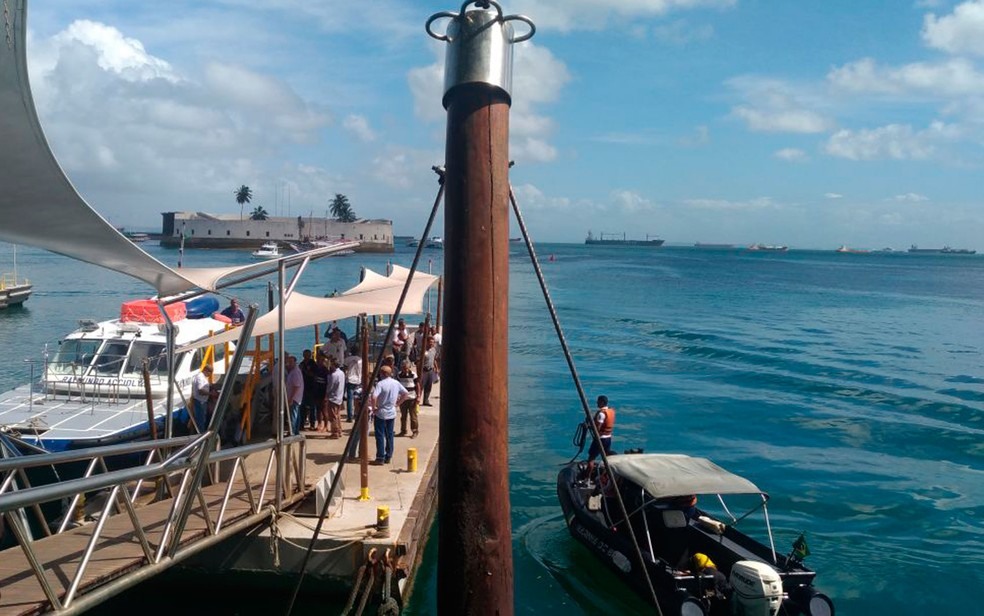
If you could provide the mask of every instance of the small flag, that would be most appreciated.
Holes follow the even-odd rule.
[[[796,558],[802,560],[811,554],[805,538],[805,533],[801,533],[800,535],[793,544],[793,553]]]

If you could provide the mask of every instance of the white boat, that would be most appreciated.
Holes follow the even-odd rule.
[[[433,236],[427,241],[426,246],[428,248],[443,249],[443,239],[438,236]]]
[[[101,322],[82,320],[78,328],[60,340],[54,350],[45,349],[41,361],[34,364],[32,381],[0,395],[0,429],[20,434],[21,439],[52,452],[94,446],[112,444],[145,438],[151,433],[146,398],[151,398],[155,422],[163,435],[168,395],[168,365],[167,342],[163,317],[155,300],[138,300],[124,303],[119,317]],[[213,296],[169,305],[167,311],[175,326],[175,347],[223,330],[228,323],[211,317],[220,304]],[[208,360],[206,348],[176,353],[172,405],[176,433],[182,433],[188,420],[187,406],[191,403],[192,380]],[[225,345],[217,345],[212,356],[215,383],[221,382],[225,374]],[[149,392],[145,386],[142,370],[145,361],[148,365],[150,380]],[[247,372],[252,363],[247,359],[242,371]]]
[[[413,238],[408,241],[407,240],[406,246],[409,247],[418,247],[420,244],[420,240],[415,238]]]
[[[263,244],[260,248],[252,252],[252,256],[255,258],[264,259],[274,259],[283,256],[280,250],[279,245],[275,242],[268,242]]]
[[[13,267],[13,271],[9,273],[0,273],[0,309],[23,304],[29,297],[33,290],[33,286],[29,280],[19,278],[17,273],[16,258],[16,247],[14,247]]]

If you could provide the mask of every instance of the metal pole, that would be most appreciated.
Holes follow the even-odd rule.
[[[276,484],[276,494],[275,505],[277,513],[281,511],[283,495],[285,467],[283,440],[284,425],[285,391],[285,333],[286,329],[285,318],[286,309],[285,266],[281,261],[278,271],[278,287],[279,295],[278,326],[279,334],[278,338],[276,384],[276,408],[275,417],[276,427],[274,432],[277,445],[277,464],[275,480]]]
[[[447,111],[444,280],[447,305],[446,315],[437,319],[438,332],[446,327],[447,335],[442,337],[442,411],[440,415],[438,502],[438,611],[443,614],[513,614],[514,606],[508,466],[508,348],[509,162],[508,151],[512,43],[532,37],[532,22],[517,16],[504,17],[497,2],[465,2],[460,14],[440,13],[432,16],[425,27],[431,36],[450,43],[446,57],[444,105]],[[528,36],[514,36],[510,20],[524,20],[531,30]],[[436,34],[430,29],[435,19],[451,17],[445,36]],[[474,3],[476,10],[465,10]]]
[[[444,278],[442,276],[438,278],[437,299],[435,329],[436,333],[442,333],[442,314],[443,292],[443,284]]]
[[[368,447],[368,412],[359,413],[359,424],[357,428],[360,432],[359,450],[360,464],[360,479],[361,491],[360,500],[369,500]],[[359,409],[365,405],[364,400],[370,396],[369,369],[369,332],[367,319],[363,318],[360,335],[361,341],[362,371],[361,379],[362,383],[362,395],[359,402]]]

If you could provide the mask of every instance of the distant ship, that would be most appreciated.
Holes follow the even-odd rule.
[[[841,245],[835,252],[839,253],[856,254],[866,254],[870,252],[869,250],[851,249],[845,245]]]
[[[918,254],[933,254],[937,255],[944,254],[969,255],[976,254],[976,250],[968,249],[957,249],[946,246],[940,249],[932,248],[920,248],[916,245],[912,245],[906,252]]]
[[[788,250],[788,246],[784,245],[774,245],[760,244],[756,243],[749,246],[747,250],[756,251],[769,251],[784,252]]]
[[[622,233],[620,238],[615,234],[611,234],[601,233],[596,237],[589,231],[584,244],[591,245],[621,245],[660,247],[666,240],[656,238],[652,238],[647,234],[645,240],[630,240],[626,238],[626,234]]]

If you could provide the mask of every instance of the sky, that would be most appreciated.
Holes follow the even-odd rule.
[[[801,248],[965,247],[984,250],[984,0],[825,0],[821,2],[734,0],[502,0],[503,12],[528,16],[536,25],[535,37],[515,46],[510,134],[511,179],[532,238],[542,242],[581,242],[589,231],[664,238],[670,244],[759,242]],[[216,0],[141,2],[130,0],[30,0],[28,8],[29,71],[39,115],[55,155],[85,200],[115,226],[159,231],[162,211],[239,212],[234,190],[244,183],[253,189],[253,203],[276,215],[324,215],[334,194],[345,194],[359,217],[391,219],[395,234],[420,236],[438,188],[431,166],[443,164],[446,118],[441,102],[446,44],[427,37],[423,25],[434,12],[462,10],[460,1]]]

